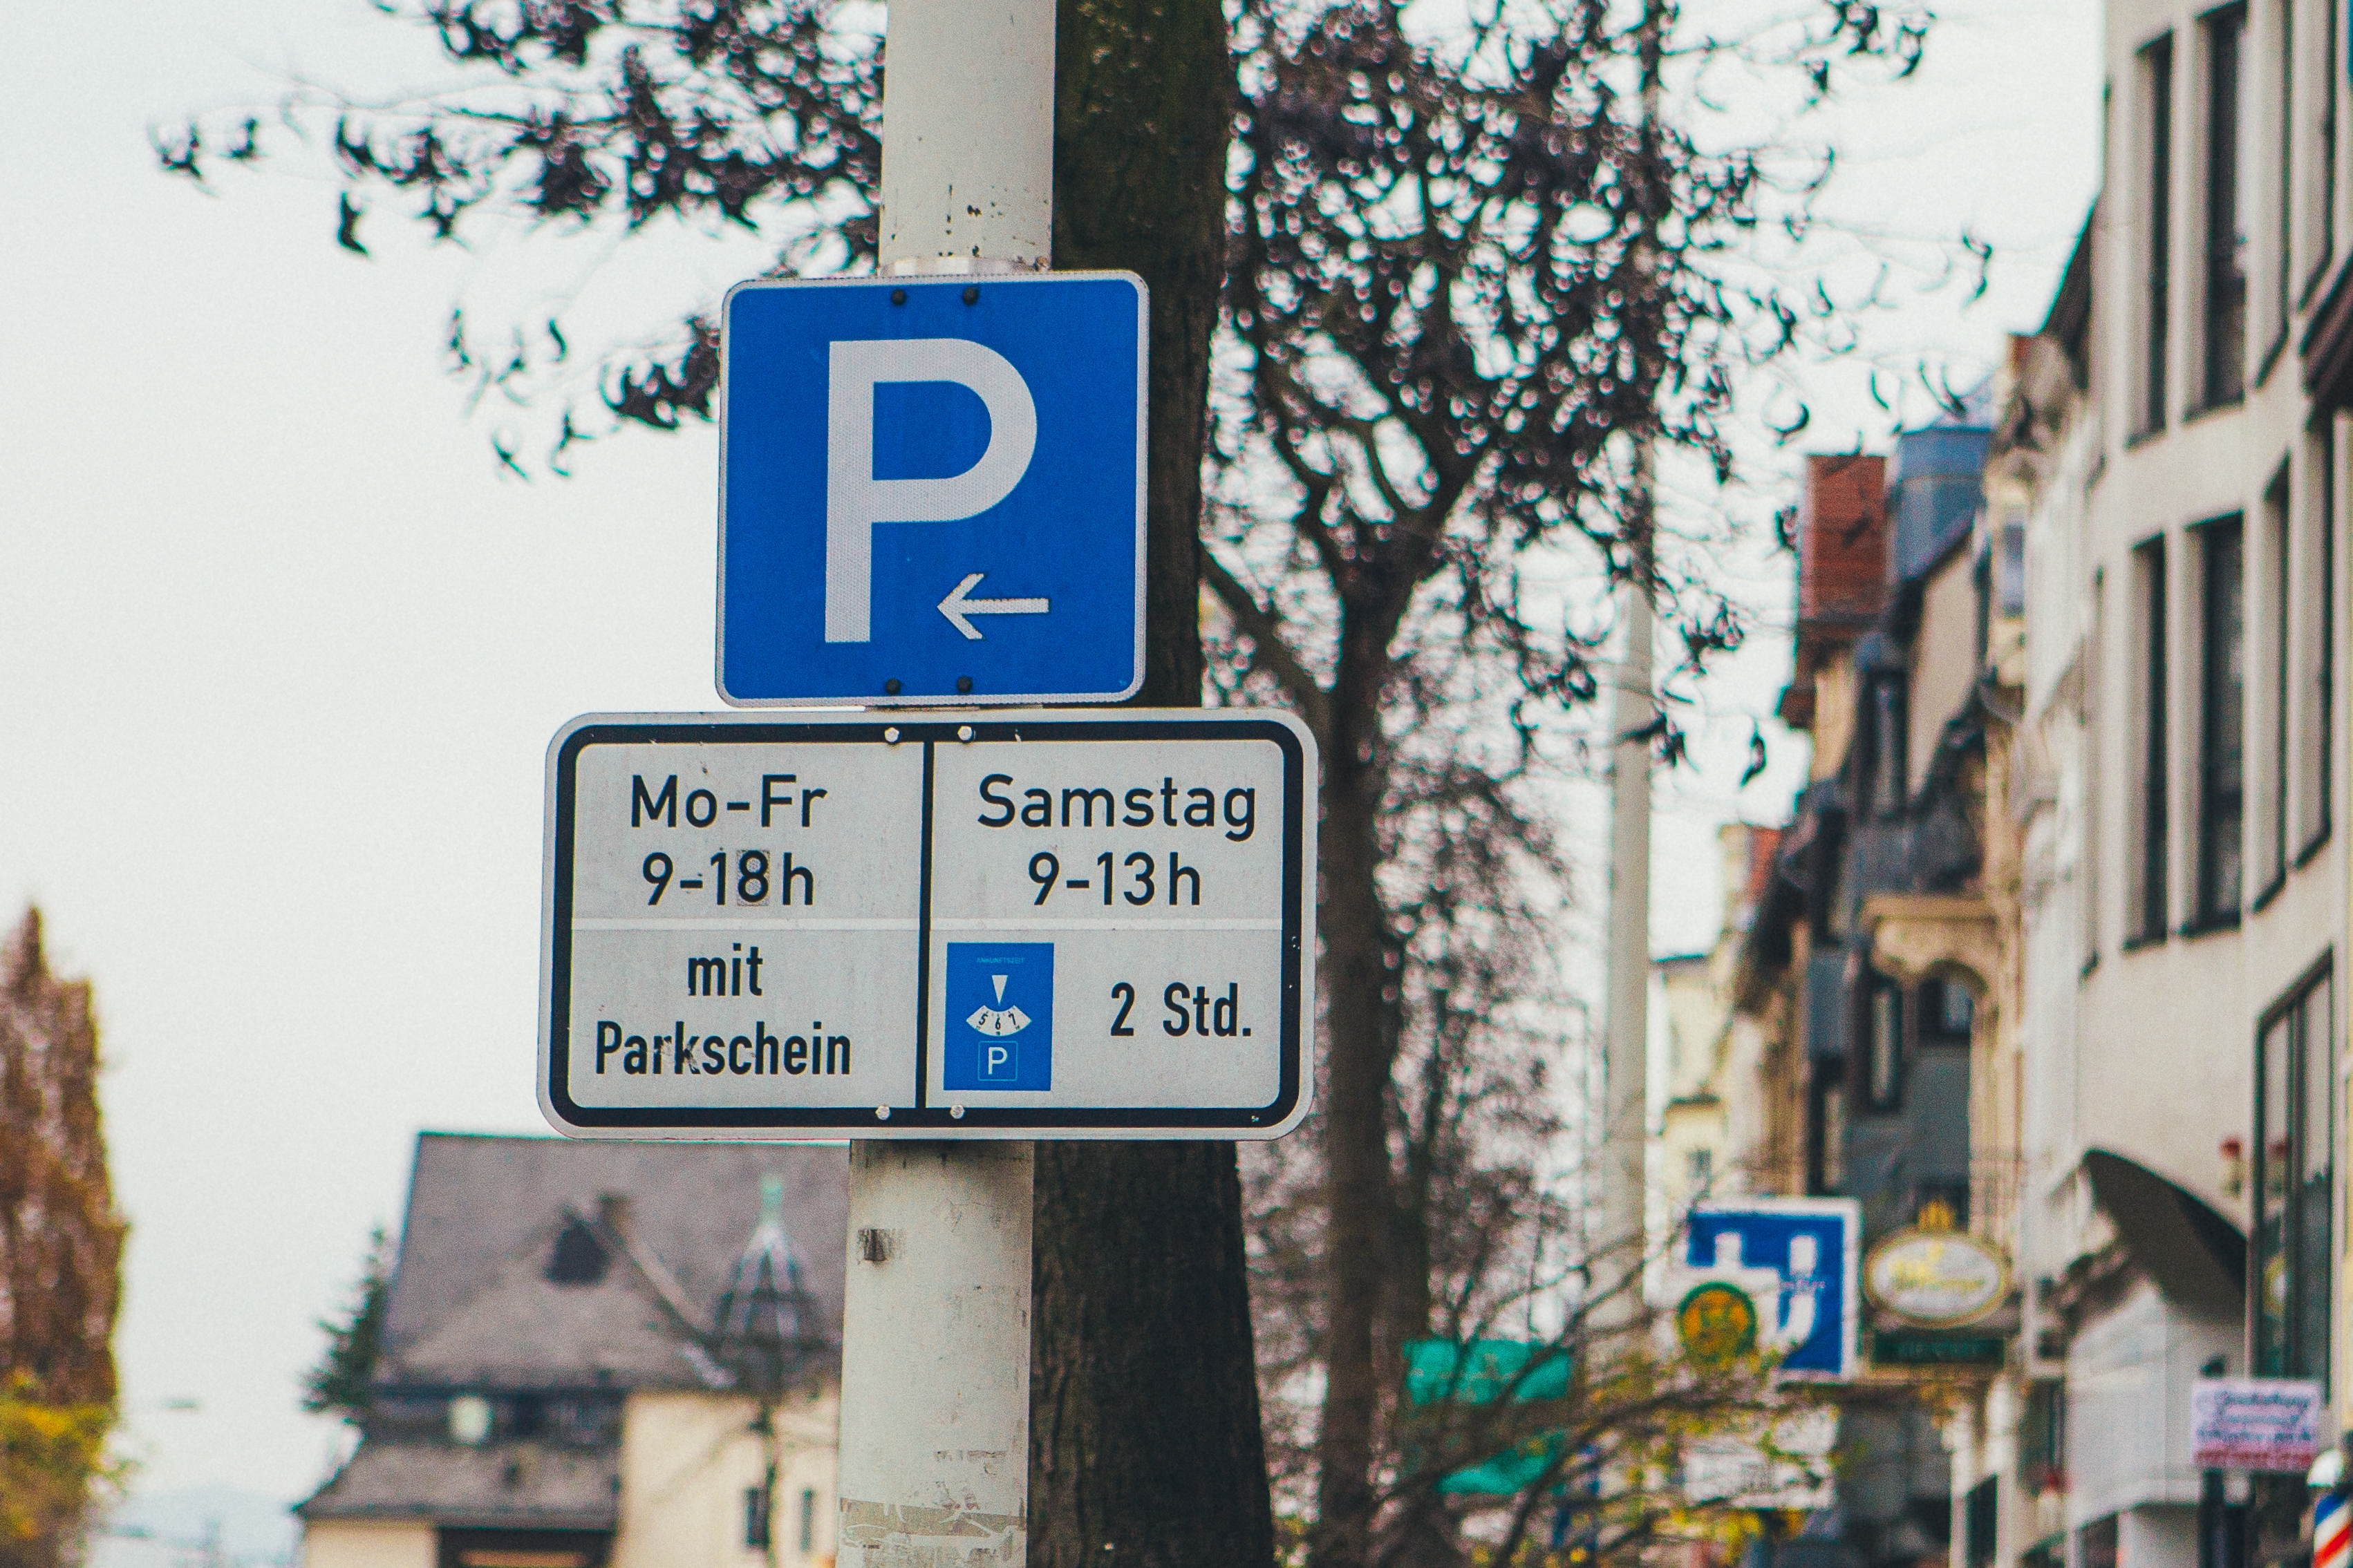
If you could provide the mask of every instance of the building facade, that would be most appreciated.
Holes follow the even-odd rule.
[[[2312,1380],[2325,1388],[2331,1441],[2353,1421],[2345,1371],[2347,1066],[2339,1012],[2350,889],[2334,819],[2345,788],[2344,415],[2353,401],[2353,162],[2336,144],[2352,101],[2346,10],[2332,0],[2253,0],[2214,6],[2108,0],[2105,161],[2100,194],[2041,332],[2017,340],[1978,410],[1898,437],[1889,458],[1813,458],[1798,514],[1799,630],[1785,717],[1814,741],[1813,767],[1741,948],[1737,1005],[1756,1036],[1755,1069],[1729,1080],[1729,1151],[1767,1190],[1853,1194],[1873,1238],[1926,1220],[1964,1227],[2011,1266],[2009,1295],[1957,1334],[1968,1352],[1898,1367],[1884,1311],[1873,1307],[1872,1382],[1908,1378],[1949,1462],[1943,1550],[1956,1568],[2239,1568],[2308,1562],[2306,1479],[2201,1472],[2189,1455],[2190,1386],[2216,1373]],[[1851,1520],[1829,1535],[1859,1564],[1908,1554]],[[1959,447],[1982,430],[1974,472]]]
[[[369,1406],[353,1456],[301,1506],[303,1568],[833,1568],[838,1375],[847,1206],[847,1165],[840,1149],[605,1142],[427,1133],[420,1137]]]
[[[2330,321],[2347,290],[2347,171],[2334,143],[2348,103],[2342,7],[2306,0],[2197,6],[2113,0],[2106,8],[2107,147],[2100,198],[2044,334],[2024,346],[2017,505],[2030,521],[2027,728],[2038,764],[2027,910],[2031,1049],[2027,1224],[2030,1331],[2012,1369],[2018,1405],[2043,1412],[2043,1472],[2021,1477],[2014,1456],[1982,1444],[1974,1468],[2014,1490],[2005,1542],[2042,1559],[2176,1565],[2302,1562],[2303,1479],[2208,1476],[2189,1462],[2189,1385],[2203,1373],[2313,1379],[2328,1388],[2331,1436],[2345,1424],[2345,1386],[2330,1363],[2340,1310],[2342,1062],[2337,1011],[2347,919],[2344,858],[2331,829],[2341,780],[2340,419],[2344,330]]]
[[[1930,426],[1899,436],[1889,456],[1811,458],[1796,510],[1799,625],[1783,718],[1813,739],[1810,778],[1765,871],[1739,947],[1733,994],[1757,1042],[1734,1093],[1757,1131],[1743,1152],[1752,1182],[1763,1191],[1854,1198],[1862,1209],[1864,1247],[1950,1247],[2005,1259],[2014,1252],[2020,1185],[2019,830],[2010,801],[2023,615],[2022,537],[1985,505],[1986,471],[1999,388],[1986,386]],[[1954,1490],[1949,1413],[1997,1375],[2021,1321],[2015,1291],[2002,1290],[1965,1321],[1941,1324],[1873,1303],[1862,1325],[1864,1369],[1841,1395],[1844,1468],[1836,1518],[1818,1520],[1788,1551],[1862,1567],[1981,1557],[1984,1503]]]

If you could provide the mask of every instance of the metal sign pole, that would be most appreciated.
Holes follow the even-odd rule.
[[[843,1562],[927,1562],[951,1554],[979,1568],[1018,1568],[1026,1562],[1033,1154],[1029,1142],[853,1142],[849,1175],[849,1257],[845,1295],[837,1553]],[[1054,36],[1053,0],[893,0],[889,16],[880,256],[886,271],[1043,268],[1050,247]]]

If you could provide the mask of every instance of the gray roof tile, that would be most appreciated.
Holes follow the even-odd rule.
[[[524,1441],[473,1448],[447,1444],[371,1441],[364,1443],[330,1483],[298,1510],[307,1521],[428,1519],[444,1527],[611,1530],[617,1518],[618,1451],[559,1448]]]

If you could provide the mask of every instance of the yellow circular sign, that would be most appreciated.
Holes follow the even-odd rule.
[[[1675,1311],[1676,1334],[1689,1357],[1704,1364],[1723,1364],[1751,1350],[1756,1344],[1759,1321],[1757,1307],[1748,1294],[1730,1283],[1718,1280],[1701,1283],[1685,1295]]]

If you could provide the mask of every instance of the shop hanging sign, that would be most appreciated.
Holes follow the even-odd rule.
[[[2200,1378],[2193,1383],[2191,1394],[2191,1466],[2196,1468],[2274,1473],[2305,1473],[2322,1447],[2320,1432],[2326,1405],[2322,1387],[2316,1381],[2262,1378]]]
[[[1953,1328],[1975,1322],[1994,1311],[2009,1295],[2010,1271],[2006,1258],[1992,1246],[1966,1233],[1910,1227],[1888,1237],[1873,1248],[1863,1266],[1863,1289],[1872,1305],[1908,1326],[1931,1329]]]

